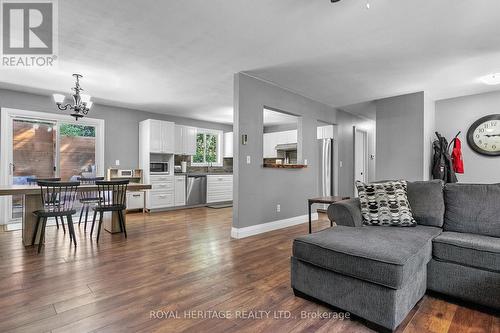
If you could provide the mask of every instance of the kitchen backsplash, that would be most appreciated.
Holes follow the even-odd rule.
[[[224,158],[223,161],[223,166],[221,167],[214,166],[212,167],[205,167],[191,166],[191,158],[190,156],[182,155],[175,155],[175,165],[180,165],[182,161],[186,161],[187,163],[187,171],[190,172],[209,172],[207,171],[225,172],[232,173],[233,171],[233,158]]]

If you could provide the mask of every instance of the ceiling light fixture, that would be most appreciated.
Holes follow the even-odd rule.
[[[500,84],[500,73],[496,73],[494,74],[489,74],[479,78],[480,81],[485,84],[490,85],[496,85]]]
[[[61,94],[53,94],[54,101],[59,109],[63,111],[67,110],[68,108],[74,112],[70,114],[77,120],[87,115],[93,103],[90,95],[79,94],[85,90],[80,87],[79,80],[83,76],[79,74],[74,74],[71,76],[75,77],[75,87],[71,88],[74,92],[72,95],[73,101],[73,106],[69,103],[62,106],[62,104],[65,100],[65,96]]]

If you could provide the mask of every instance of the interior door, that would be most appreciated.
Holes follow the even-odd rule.
[[[355,182],[357,181],[366,182],[367,180],[367,133],[363,131],[355,129],[354,132],[354,178]],[[357,189],[354,185],[355,192],[354,190],[355,195],[357,195]]]
[[[14,118],[12,121],[12,159],[9,183],[15,185],[27,185],[30,178],[51,178],[56,177],[57,171],[57,135],[56,131],[57,127],[55,122],[32,119]],[[23,196],[12,196],[11,202],[8,205],[10,211],[8,223],[13,223],[18,222],[22,218],[23,208]]]

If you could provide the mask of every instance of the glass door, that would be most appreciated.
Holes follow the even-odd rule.
[[[32,119],[14,118],[12,125],[12,160],[11,171],[13,185],[28,185],[30,178],[51,178],[56,177],[56,167],[57,155],[56,150],[57,142],[56,123],[54,122]],[[10,222],[18,222],[22,218],[23,206],[23,196],[13,196],[10,207]]]
[[[81,125],[65,123],[61,123],[59,126],[59,175],[63,181],[76,181],[80,177],[96,177],[96,127],[91,125]]]

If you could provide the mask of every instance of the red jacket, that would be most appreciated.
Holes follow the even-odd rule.
[[[452,153],[452,158],[453,168],[456,173],[463,174],[464,172],[464,167],[461,149],[461,142],[457,137],[454,141],[454,145]]]

